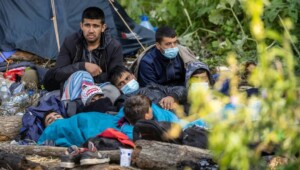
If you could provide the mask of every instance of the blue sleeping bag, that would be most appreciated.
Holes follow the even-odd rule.
[[[101,133],[108,128],[113,128],[127,135],[132,140],[133,126],[126,123],[119,127],[118,126],[118,121],[124,117],[124,112],[122,108],[117,115],[111,115],[103,113],[97,112],[92,112],[82,113],[78,114],[66,119],[61,119],[57,120],[51,124],[46,128],[41,136],[38,141],[38,144],[42,145],[47,141],[53,141],[56,146],[63,146],[67,147],[73,145],[79,146],[90,138],[95,136]],[[173,113],[169,111],[165,110],[154,104],[152,104],[153,115],[153,119],[159,121],[164,121],[178,123],[180,121],[177,116]]]

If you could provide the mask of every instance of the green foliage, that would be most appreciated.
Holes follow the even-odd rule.
[[[257,61],[256,41],[252,37],[249,28],[249,19],[243,11],[242,0],[209,0],[205,1],[199,0],[154,0],[150,1],[146,0],[120,0],[121,5],[123,5],[130,16],[138,23],[140,22],[139,16],[145,14],[149,16],[152,25],[157,26],[168,25],[176,29],[181,43],[189,47],[199,56],[201,61],[208,63],[210,67],[226,64],[226,59],[228,52],[234,51],[237,55],[237,59],[241,62],[249,60]],[[279,32],[283,31],[278,17],[284,18],[289,17],[295,25],[296,28],[300,26],[299,18],[300,5],[300,1],[296,0],[271,0],[263,2],[266,3],[264,14],[262,16],[264,23],[267,28],[271,28]],[[296,36],[290,38],[295,43],[293,50],[297,52],[295,56],[298,56],[297,63],[300,61],[299,44],[295,37],[300,37],[300,29],[293,29],[292,34]],[[266,42],[268,46],[276,46],[279,42],[267,38]]]

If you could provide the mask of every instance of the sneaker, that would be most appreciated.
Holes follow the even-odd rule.
[[[110,157],[109,159],[108,155],[100,154],[102,153],[98,152],[96,148],[92,142],[89,142],[88,146],[88,150],[82,153],[81,154],[80,165],[91,165],[107,163],[110,161]]]
[[[74,145],[70,147],[69,147],[66,152],[64,156],[63,154],[60,158],[61,161],[60,166],[60,167],[65,168],[74,168],[76,164],[78,164],[78,166],[81,158],[81,154],[79,153],[81,153],[87,150],[88,149],[83,149],[83,148],[81,149]]]

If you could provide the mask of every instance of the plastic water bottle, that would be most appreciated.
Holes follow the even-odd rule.
[[[11,94],[9,89],[5,81],[3,81],[0,89],[0,97],[2,102],[2,106],[5,102],[6,103],[10,101]]]
[[[142,15],[141,17],[141,21],[140,25],[150,30],[154,31],[154,29],[150,22],[149,21],[147,16],[146,15]]]

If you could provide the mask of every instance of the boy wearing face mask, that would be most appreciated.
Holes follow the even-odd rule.
[[[185,81],[187,83],[185,84],[186,88],[196,89],[196,88],[200,86],[206,89],[212,88],[214,84],[214,80],[213,79],[210,71],[207,65],[199,61],[195,62],[194,62],[187,65]]]
[[[191,93],[194,91],[192,90],[196,90],[200,88],[207,90],[213,87],[214,83],[214,79],[213,79],[210,71],[207,65],[199,61],[195,62],[194,62],[187,65],[185,81],[186,84],[185,85],[187,90]],[[190,106],[188,102],[187,103],[184,107],[185,113],[189,114],[189,108]]]
[[[153,83],[148,84],[146,87],[140,88],[140,84],[136,81],[136,77],[132,74],[130,70],[123,66],[118,66],[113,69],[115,71],[110,74],[111,82],[114,85],[122,92],[122,95],[118,98],[114,104],[120,108],[121,107],[122,107],[126,99],[134,95],[141,94],[146,96],[154,103],[159,105],[163,108],[167,110],[174,109],[177,104],[185,104],[186,102],[186,98],[187,92],[185,87],[181,86],[176,86],[172,87],[164,86]]]
[[[187,48],[180,45],[178,43],[176,32],[172,29],[166,26],[159,28],[156,32],[156,45],[151,46],[147,49],[138,57],[135,70],[135,74],[142,88],[151,83],[169,86],[184,86],[185,68],[188,63],[192,62],[197,61],[194,54]]]

